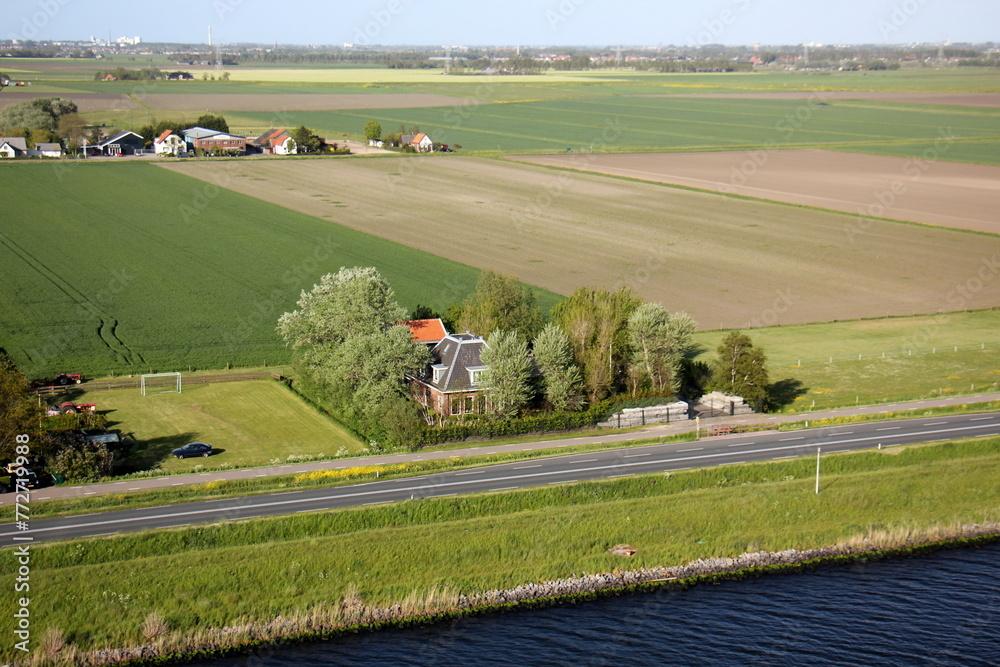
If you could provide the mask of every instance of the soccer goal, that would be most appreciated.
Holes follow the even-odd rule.
[[[182,380],[180,372],[170,372],[164,373],[142,374],[140,383],[142,396],[146,396],[149,393],[182,392]]]

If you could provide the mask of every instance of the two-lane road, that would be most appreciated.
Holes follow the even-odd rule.
[[[700,440],[550,457],[419,476],[337,487],[111,512],[45,520],[30,520],[28,531],[19,531],[14,524],[5,525],[0,533],[0,547],[24,542],[13,539],[31,537],[34,542],[71,539],[116,533],[372,504],[564,483],[743,462],[769,460],[814,454],[819,446],[824,453],[978,436],[1000,435],[1000,413],[932,417],[886,422],[872,422],[808,430],[735,435]]]

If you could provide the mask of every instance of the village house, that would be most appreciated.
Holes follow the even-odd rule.
[[[487,347],[486,341],[470,333],[448,334],[431,349],[432,361],[420,376],[410,378],[414,400],[443,417],[473,414],[481,411],[483,402],[482,374],[486,369],[481,360],[481,351]]]
[[[62,157],[64,155],[62,147],[59,143],[37,143],[35,146],[34,153],[41,157],[58,158]]]
[[[12,158],[26,155],[28,149],[25,138],[21,137],[0,137],[0,157],[7,158]]]
[[[287,131],[272,128],[255,139],[249,141],[248,146],[262,153],[280,155],[288,155],[297,154],[297,144]]]
[[[411,145],[417,152],[432,152],[434,146],[433,141],[424,133],[420,133],[418,134],[405,134],[401,136],[400,141],[401,146]]]
[[[184,139],[170,130],[165,130],[161,135],[154,140],[154,152],[158,155],[169,155],[176,156],[180,153],[185,151],[186,144]]]

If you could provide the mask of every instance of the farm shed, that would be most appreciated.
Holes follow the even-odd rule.
[[[128,131],[118,133],[102,142],[88,148],[92,155],[95,153],[110,156],[133,155],[139,155],[143,153],[144,149],[145,141],[143,137],[134,132]]]

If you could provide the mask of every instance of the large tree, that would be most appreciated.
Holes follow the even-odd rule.
[[[545,327],[534,341],[533,352],[535,363],[541,375],[543,393],[552,408],[560,411],[578,408],[581,400],[582,375],[574,362],[569,336],[558,326],[551,323]]]
[[[731,331],[723,339],[717,349],[718,357],[714,365],[711,388],[728,394],[740,396],[757,411],[765,411],[767,407],[769,380],[766,365],[766,356],[761,348],[754,346],[749,335],[736,331]]]
[[[230,131],[228,124],[223,116],[208,113],[202,115],[196,120],[195,125],[203,128],[225,133],[229,133]]]
[[[51,97],[53,98],[39,98],[12,105],[0,112],[0,131],[9,132],[16,130],[42,130],[55,131],[61,117],[78,112],[77,104],[68,99]]]
[[[367,122],[364,127],[364,137],[370,141],[378,141],[381,137],[383,129],[381,125],[378,121],[373,119]]]
[[[299,153],[316,153],[321,151],[324,146],[324,142],[323,138],[318,136],[310,129],[304,126],[301,126],[291,131],[290,135],[295,142]]]
[[[696,328],[696,322],[686,313],[669,314],[660,303],[643,303],[633,312],[628,321],[627,328],[631,362],[630,375],[633,393],[648,391],[660,395],[670,392],[676,393],[680,389],[682,364],[685,356],[693,346],[693,334]]]
[[[503,417],[516,417],[531,397],[530,384],[531,364],[528,354],[527,343],[518,332],[497,330],[491,333],[481,354],[481,360],[487,368],[483,371],[482,380],[488,401],[488,409],[490,413]]]
[[[403,395],[404,375],[421,371],[429,359],[426,347],[414,342],[408,328],[397,323],[405,318],[406,312],[397,303],[392,289],[374,267],[362,268],[343,268],[336,274],[327,274],[310,292],[303,291],[296,310],[279,318],[278,331],[286,344],[297,351],[297,366],[315,382],[335,389],[340,395],[349,396],[358,413],[371,416],[376,413],[381,404],[394,396]]]
[[[596,402],[608,396],[624,384],[629,348],[626,332],[626,328],[629,318],[641,302],[626,286],[614,292],[589,288],[581,288],[568,298],[557,304],[552,311],[552,321],[566,333],[571,343],[575,362],[581,368],[585,387],[591,402]]]
[[[526,340],[534,338],[542,328],[543,318],[534,293],[514,276],[501,274],[488,270],[480,274],[475,290],[464,303],[459,323],[460,328],[480,336],[485,336],[496,330],[515,331]]]
[[[0,465],[15,459],[18,436],[27,436],[30,453],[37,456],[40,449],[40,421],[44,413],[38,402],[38,398],[32,394],[29,382],[8,356],[0,349]]]

